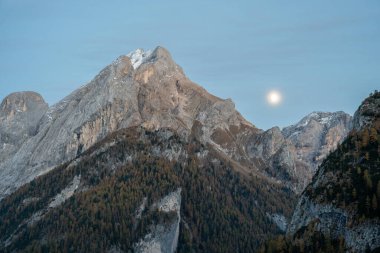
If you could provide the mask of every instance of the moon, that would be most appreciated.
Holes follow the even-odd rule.
[[[270,105],[275,106],[279,105],[280,104],[282,100],[282,96],[280,92],[276,90],[271,90],[273,91],[268,92],[267,97],[267,101]]]

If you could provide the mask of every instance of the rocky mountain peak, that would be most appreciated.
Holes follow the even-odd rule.
[[[10,156],[12,156],[21,146],[26,140],[37,133],[38,129],[38,125],[42,117],[49,107],[40,94],[34,92],[26,91],[24,92],[19,92],[13,93],[4,98],[0,106],[0,165]]]
[[[371,94],[368,98],[365,99],[359,107],[357,111],[355,112],[353,120],[353,127],[355,130],[359,130],[372,124],[373,120],[380,117],[380,92],[376,91],[375,92]]]
[[[293,143],[297,150],[297,158],[309,164],[314,164],[312,169],[315,171],[322,161],[330,151],[334,150],[339,143],[345,138],[352,127],[352,117],[344,112],[339,111],[337,112],[314,112],[308,115],[295,124],[285,128],[282,131],[285,137]]]
[[[346,252],[378,252],[380,245],[380,209],[377,204],[380,199],[379,187],[380,183],[379,169],[380,165],[379,159],[380,151],[380,92],[375,92],[363,102],[354,115],[353,125],[354,129],[348,135],[339,147],[326,157],[310,183],[303,192],[298,202],[288,229],[288,236],[292,236],[292,244],[299,246],[296,238],[303,238],[303,245],[316,243],[315,236],[326,236],[336,245]],[[317,244],[324,244],[319,239]],[[302,246],[302,250],[309,251]]]
[[[24,91],[22,92],[17,92],[9,94],[8,96],[4,98],[0,106],[0,117],[5,117],[8,119],[13,118],[16,114],[23,113],[33,110],[40,106],[47,107],[47,105],[41,95],[35,92],[29,91]]]
[[[290,137],[291,134],[297,135],[295,134],[297,133],[292,130],[297,129],[301,129],[307,127],[314,127],[315,124],[319,125],[323,127],[330,127],[330,126],[335,124],[341,120],[347,121],[351,121],[351,116],[346,113],[341,111],[333,112],[317,112],[317,111],[311,113],[303,118],[297,123],[288,127],[284,128],[283,132],[286,137]]]
[[[229,99],[224,100],[210,94],[204,89],[187,78],[180,67],[173,60],[169,52],[162,47],[158,47],[151,52],[138,49],[127,55],[121,56],[101,71],[90,83],[81,87],[42,113],[43,116],[36,133],[16,154],[8,156],[0,166],[0,175],[9,179],[0,182],[0,197],[11,192],[18,186],[32,179],[41,173],[48,170],[65,161],[72,159],[109,134],[117,130],[134,126],[142,126],[147,129],[156,130],[163,128],[173,129],[186,138],[194,135],[204,143],[209,143],[218,147],[220,151],[237,161],[245,160],[247,164],[252,164],[244,150],[240,145],[245,145],[246,136],[254,134],[258,131],[254,126],[246,121],[236,110],[233,102]]]
[[[141,65],[141,64],[145,62],[147,58],[151,55],[152,51],[151,50],[143,51],[145,50],[140,48],[133,51],[126,55],[128,57],[129,57],[132,64],[135,70],[136,69]]]

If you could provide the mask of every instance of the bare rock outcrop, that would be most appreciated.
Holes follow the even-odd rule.
[[[282,132],[287,140],[290,140],[295,147],[297,159],[309,165],[312,174],[314,174],[316,170],[326,156],[332,151],[336,149],[337,145],[343,141],[352,127],[352,117],[346,113],[340,111],[335,113],[325,112],[314,112],[304,117],[301,121],[294,125],[284,128]]]
[[[319,233],[335,241],[343,240],[345,251],[350,252],[366,252],[380,249],[380,220],[378,202],[380,196],[377,190],[379,186],[379,157],[380,115],[380,93],[376,92],[369,97],[365,99],[355,114],[353,122],[354,128],[339,147],[325,159],[317,171],[311,183],[306,187],[299,200],[288,228],[288,234],[291,238],[300,237],[308,244],[314,234]]]
[[[0,106],[0,164],[8,158],[16,153],[17,151],[25,141],[37,134],[39,122],[47,110],[48,106],[40,95],[34,92],[16,92],[5,97]]]
[[[139,125],[152,130],[167,127],[175,130],[183,136],[195,136],[205,143],[209,143],[218,147],[220,151],[237,160],[250,164],[249,160],[240,144],[246,137],[260,131],[242,117],[235,109],[233,102],[229,99],[225,100],[215,97],[186,77],[181,68],[172,59],[169,52],[162,47],[158,47],[152,52],[144,52],[139,49],[126,56],[122,56],[105,68],[88,84],[76,90],[59,102],[41,113],[43,115],[32,137],[20,147],[16,153],[4,155],[4,161],[0,166],[0,198],[12,192],[18,187],[37,176],[50,170],[57,165],[74,158],[113,131],[120,129]]]
[[[22,108],[20,109],[2,109],[0,116],[7,119],[1,121],[0,130],[0,159],[0,199],[12,192],[20,186],[60,164],[74,158],[102,139],[108,134],[120,129],[136,126],[142,126],[147,129],[154,130],[165,128],[173,129],[185,138],[195,138],[214,147],[220,152],[238,164],[237,168],[244,174],[259,173],[281,181],[295,191],[300,192],[309,181],[321,159],[340,142],[350,126],[350,117],[343,113],[329,114],[317,113],[302,120],[299,124],[287,128],[282,131],[277,127],[264,132],[245,120],[236,109],[232,99],[221,99],[210,94],[204,89],[187,78],[180,66],[175,63],[166,49],[159,47],[150,52],[140,49],[118,58],[111,64],[105,68],[88,84],[79,88],[48,109],[42,98],[36,95],[23,104],[20,99],[6,99],[1,108]],[[27,113],[19,113],[23,108],[25,103]]]
[[[141,253],[174,253],[177,249],[181,218],[181,209],[181,187],[175,191],[170,193],[158,202],[153,204],[152,208],[155,209],[160,213],[173,213],[174,217],[171,221],[165,224],[158,224],[152,225],[149,233],[142,238],[134,246],[134,252]]]

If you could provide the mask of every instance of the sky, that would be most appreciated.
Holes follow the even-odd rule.
[[[314,111],[343,111],[353,114],[363,99],[376,89],[380,90],[380,1],[321,0],[317,1],[270,1],[240,0],[228,1],[194,0],[190,1],[166,0],[149,1],[145,0],[83,0],[79,1],[33,0],[0,0],[0,101],[11,92],[30,90],[40,93],[51,106],[82,85],[87,83],[103,68],[119,56],[139,48],[152,49],[159,45],[169,50],[174,60],[182,67],[189,78],[204,87],[211,93],[222,98],[231,98],[242,115],[259,128],[266,129],[275,126],[283,127],[296,123],[304,116]],[[269,105],[266,99],[267,93],[274,89],[282,93],[282,102],[276,106]]]

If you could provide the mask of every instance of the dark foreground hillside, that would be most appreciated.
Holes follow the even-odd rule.
[[[380,252],[380,93],[376,92],[363,102],[355,116],[354,120],[355,128],[335,152],[331,153],[322,164],[310,185],[304,191],[295,210],[288,232],[288,236],[280,236],[272,240],[262,247],[261,252]]]
[[[112,134],[69,163],[64,164],[28,183],[6,198],[0,204],[0,252],[128,252],[137,251],[135,245],[146,235],[160,225],[164,234],[177,217],[175,211],[161,212],[155,203],[170,193],[180,189],[180,214],[179,219],[178,252],[254,252],[263,241],[281,232],[271,219],[271,214],[282,214],[289,219],[296,198],[286,189],[264,179],[259,174],[245,175],[238,173],[236,165],[220,155],[211,147],[204,146],[192,138],[186,142],[169,129],[150,132],[140,128],[128,128]]]

